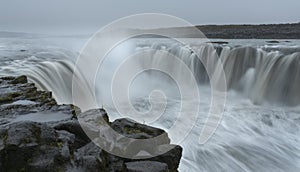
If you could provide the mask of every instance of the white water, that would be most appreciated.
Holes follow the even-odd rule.
[[[222,46],[220,57],[224,64],[229,90],[223,118],[214,136],[204,145],[198,145],[199,134],[205,122],[209,108],[210,96],[210,87],[204,68],[188,49],[173,44],[168,41],[156,40],[143,40],[137,43],[139,48],[156,47],[158,50],[162,46],[171,52],[178,55],[192,70],[198,81],[201,99],[189,103],[200,103],[200,110],[196,124],[182,145],[184,149],[183,156],[180,166],[180,171],[289,171],[293,172],[300,171],[300,107],[300,76],[299,51],[300,41],[283,42],[275,45],[269,45],[263,40],[230,40],[229,46]],[[7,45],[8,40],[2,39],[0,45],[1,67],[0,75],[17,75],[24,74],[30,76],[31,81],[36,82],[40,88],[53,91],[56,99],[62,103],[70,102],[71,96],[70,88],[72,65],[77,54],[61,48],[51,47],[40,48],[38,39],[36,44],[33,40],[26,40],[17,45],[18,39]],[[131,89],[132,95],[131,101],[138,110],[145,111],[149,109],[148,93],[154,89],[159,89],[165,92],[168,98],[168,103],[165,113],[157,120],[150,124],[168,130],[173,124],[180,107],[179,94],[175,83],[160,74],[153,74],[141,75]],[[118,64],[122,58],[122,52],[119,48],[112,56],[118,56],[106,62],[103,72],[107,79],[99,81],[98,86],[99,100],[109,112],[111,120],[120,117],[110,102],[105,94],[105,90],[109,89],[110,77],[111,73]],[[202,46],[198,40],[191,40],[191,46],[201,52],[203,57],[213,70],[216,52],[206,46]],[[27,52],[20,52],[19,49],[27,49]],[[156,63],[160,59],[155,59]]]

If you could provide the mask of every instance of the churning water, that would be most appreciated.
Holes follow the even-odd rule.
[[[107,110],[113,119],[121,117],[110,100],[110,85],[113,72],[128,53],[149,49],[164,50],[178,57],[189,67],[196,79],[200,93],[200,100],[189,100],[190,104],[198,103],[200,107],[196,121],[191,131],[181,144],[184,149],[179,171],[290,171],[295,172],[300,170],[300,105],[300,41],[294,40],[285,41],[275,44],[268,43],[264,40],[213,40],[223,44],[210,45],[195,39],[190,39],[190,45],[184,45],[168,40],[150,38],[152,39],[139,39],[129,46],[125,44],[118,47],[109,54],[108,59],[104,64],[104,68],[99,71],[100,80],[96,80],[96,87],[99,101]],[[62,48],[58,48],[45,43],[41,44],[40,40],[13,38],[2,38],[0,44],[0,75],[26,75],[41,89],[53,91],[55,98],[61,103],[72,103],[72,73],[78,53]],[[165,93],[167,100],[167,104],[164,114],[156,118],[148,124],[163,128],[168,131],[173,124],[179,114],[181,102],[180,95],[176,82],[163,73],[148,71],[137,76],[129,90],[131,95],[130,100],[137,111],[147,111],[150,107],[148,94],[153,90],[159,90]],[[210,106],[211,98],[210,82],[205,70],[215,71],[215,63],[221,59],[225,73],[228,91],[226,104],[222,120],[212,138],[204,145],[198,144],[199,134],[205,123]],[[159,64],[163,57],[152,54],[154,63]],[[183,134],[179,131],[170,135],[171,139]],[[201,57],[197,57],[194,51],[198,51]],[[175,69],[180,76],[181,69]],[[155,100],[157,104],[161,103],[159,98]],[[203,63],[210,68],[204,68]]]

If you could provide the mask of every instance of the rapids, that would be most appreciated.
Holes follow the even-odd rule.
[[[101,70],[104,80],[97,80],[96,87],[100,104],[110,113],[112,119],[120,117],[120,115],[111,102],[109,93],[107,93],[111,83],[111,76],[123,57],[127,54],[148,49],[163,50],[175,55],[187,65],[197,80],[201,98],[200,100],[190,100],[190,104],[197,103],[201,104],[196,124],[181,144],[184,149],[183,156],[180,167],[180,171],[300,171],[300,47],[300,41],[296,40],[285,41],[278,44],[269,44],[264,40],[226,40],[230,44],[209,44],[196,40],[191,40],[191,45],[184,45],[168,40],[139,40],[131,44],[129,51],[127,43],[116,48],[107,56],[113,59],[108,59]],[[78,53],[65,48],[49,47],[42,46],[39,40],[13,39],[1,39],[0,48],[0,75],[25,75],[41,89],[51,91],[59,103],[72,103],[72,80],[73,70]],[[168,130],[176,120],[181,103],[178,98],[180,94],[174,81],[161,73],[147,72],[138,76],[130,91],[132,95],[130,99],[134,107],[140,111],[147,111],[150,107],[148,94],[152,90],[160,90],[166,93],[167,99],[167,105],[164,114],[149,124]],[[214,73],[218,70],[215,65],[218,61],[222,62],[225,73],[228,92],[223,118],[212,138],[204,145],[198,144],[199,134],[205,123],[210,106],[211,96],[210,84],[207,71]],[[160,63],[161,59],[153,54],[153,63]],[[194,51],[198,51],[201,57],[197,57]],[[181,69],[176,69],[179,75]],[[161,102],[158,98],[156,104]],[[176,136],[170,135],[171,139]],[[203,63],[208,67],[205,69]]]

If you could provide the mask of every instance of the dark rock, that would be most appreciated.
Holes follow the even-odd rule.
[[[69,120],[71,121],[66,121],[60,122],[54,125],[54,129],[55,129],[59,131],[67,131],[75,135],[75,140],[74,145],[73,143],[74,148],[78,148],[83,146],[90,142],[90,140],[89,138],[83,130],[80,125],[78,121],[76,120]]]
[[[124,118],[120,119],[118,119],[111,123],[111,127],[116,131],[121,134],[127,137],[137,139],[144,139],[153,138],[162,135],[164,135],[166,140],[163,140],[161,144],[166,144],[170,143],[170,141],[167,134],[164,130],[157,128],[153,127],[138,123],[137,122],[130,119]]]
[[[0,124],[6,124],[14,120],[18,116],[27,114],[31,113],[44,112],[59,112],[70,115],[70,117],[75,117],[76,112],[79,112],[78,108],[72,105],[58,105],[56,101],[52,97],[51,92],[39,91],[37,89],[33,83],[27,83],[27,79],[26,76],[21,76],[19,77],[6,77],[0,78],[0,109]]]
[[[229,44],[229,42],[221,41],[212,41],[214,42],[210,42],[208,43],[217,44]]]
[[[276,40],[271,40],[273,41],[265,41],[268,43],[277,44],[275,43],[280,43],[280,42]]]
[[[49,127],[45,124],[41,124],[33,122],[21,122],[19,123],[14,123],[10,125],[3,131],[5,134],[3,140],[4,143],[1,148],[0,153],[0,160],[3,168],[7,171],[60,171],[64,169],[65,165],[70,163],[68,154],[63,154],[62,145],[69,144],[62,142],[58,138],[58,134],[53,128]]]
[[[90,124],[97,126],[95,125],[109,124],[109,118],[105,110],[103,109],[93,109],[89,110],[85,112],[79,114],[79,117],[83,118],[87,121],[86,122],[92,123]]]
[[[4,76],[6,77],[2,77],[1,80],[6,80],[7,81],[15,79],[17,77],[9,76]]]
[[[149,126],[141,124],[129,119],[118,119],[111,123],[111,128],[113,129],[120,134],[124,136],[124,138],[129,138],[138,139],[136,140],[132,140],[127,143],[126,144],[123,140],[123,145],[119,147],[127,148],[124,151],[126,155],[136,159],[137,158],[146,156],[148,155],[140,155],[141,152],[143,152],[150,155],[151,156],[155,155],[157,147],[157,146],[166,144],[170,144],[170,140],[167,133],[163,130]]]
[[[165,145],[161,145],[157,147],[156,151],[158,151],[154,154],[158,155],[158,156],[148,159],[149,160],[162,162],[167,164],[170,171],[173,172],[177,171],[177,170],[179,166],[180,161],[182,154],[182,147],[177,145],[171,145],[167,144]],[[166,153],[166,150],[170,150],[168,151]]]
[[[79,149],[77,151],[75,154],[75,160],[78,165],[82,169],[85,171],[89,171],[94,172],[92,171],[97,171],[101,172],[106,170],[105,158],[102,150],[98,147],[92,142],[91,142]]]
[[[125,163],[126,169],[129,172],[169,172],[167,164],[154,161],[138,161],[134,162],[131,162]]]
[[[8,83],[13,84],[23,84],[27,83],[27,77],[25,76],[19,76],[21,77],[17,77],[10,82]]]
[[[4,104],[9,103],[13,101],[13,99],[12,95],[8,94],[1,94],[0,97],[0,104]]]
[[[97,171],[101,172],[120,171],[148,170],[153,171],[177,171],[182,151],[182,147],[175,145],[170,145],[170,140],[167,133],[163,130],[138,123],[129,119],[118,119],[111,123],[105,109],[94,109],[81,113],[78,107],[71,105],[58,105],[56,101],[52,98],[51,92],[40,91],[31,83],[27,83],[27,78],[23,76],[20,77],[8,77],[0,78],[0,171],[63,171]],[[96,138],[103,135],[110,139],[109,145],[125,150],[123,153],[131,152],[134,159],[124,158],[111,154],[107,149],[103,150],[90,140],[87,134]],[[57,120],[36,122],[32,119],[22,118],[27,120],[17,120],[21,117],[33,115],[57,115],[57,114],[66,116]],[[111,127],[118,133],[124,136],[123,138],[117,137],[108,131]],[[122,142],[124,138],[130,138],[139,140],[148,139],[143,142],[132,141],[126,142]],[[151,156],[144,156],[139,154],[143,152]],[[94,128],[92,128],[85,123],[91,124]]]

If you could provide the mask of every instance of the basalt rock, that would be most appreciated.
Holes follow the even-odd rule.
[[[0,78],[0,171],[28,171],[32,172],[39,171],[85,171],[89,172],[122,171],[120,172],[132,171],[145,172],[150,171],[154,172],[177,171],[182,152],[182,148],[177,145],[171,145],[168,135],[164,130],[141,124],[130,119],[120,119],[110,122],[108,115],[104,109],[94,109],[81,113],[79,108],[72,105],[58,105],[52,97],[51,93],[37,90],[33,83],[28,83],[25,76],[19,77],[6,77]],[[114,155],[110,150],[105,147],[100,148],[98,142],[93,142],[89,136],[94,136],[91,138],[103,137],[111,147],[118,147],[124,150],[132,153],[132,158]],[[152,141],[145,141],[141,146],[139,140],[152,139]],[[112,131],[119,134],[118,137],[106,131]],[[131,138],[133,141],[122,142],[125,138]],[[157,137],[161,138],[156,140]]]
[[[135,162],[130,162],[125,164],[128,172],[154,172],[152,171],[161,172],[169,172],[167,164],[153,161],[139,161]]]

